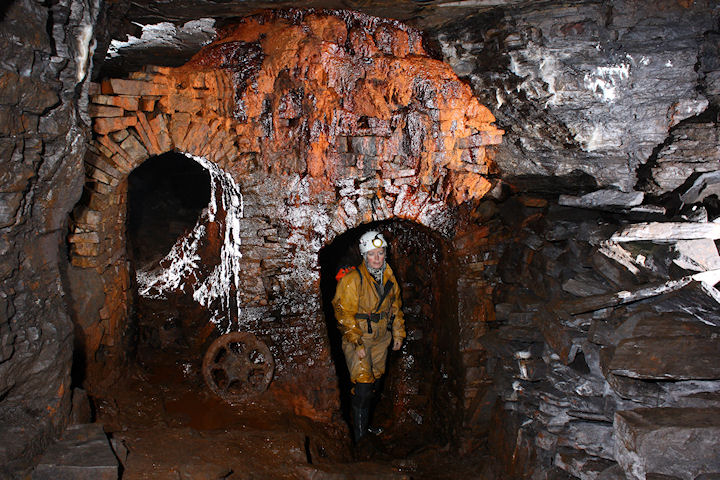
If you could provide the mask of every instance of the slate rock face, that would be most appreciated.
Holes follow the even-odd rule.
[[[650,473],[669,475],[684,479],[695,479],[698,475],[720,472],[720,444],[717,440],[720,435],[720,409],[694,409],[660,408],[646,409],[642,408],[630,411],[620,411],[615,414],[616,444],[616,459],[631,479],[643,479]]]
[[[61,440],[49,447],[33,470],[31,480],[116,480],[119,475],[119,468],[118,461],[100,424],[80,424],[69,427],[63,434]]]
[[[677,313],[658,315],[640,314],[630,318],[616,330],[620,337],[607,368],[614,375],[647,380],[717,380],[720,376],[716,355],[720,348],[718,341],[720,334],[720,327],[710,324],[710,319],[700,322],[691,317],[685,317]]]
[[[715,418],[703,426],[702,415],[715,415],[718,406],[719,322],[719,291],[708,284],[692,280],[691,275],[699,271],[711,278],[714,255],[715,223],[666,222],[627,223],[628,213],[601,211],[594,206],[592,210],[550,206],[542,222],[531,211],[515,210],[533,230],[525,227],[505,246],[495,295],[504,302],[497,305],[497,319],[483,340],[489,352],[495,375],[498,402],[505,410],[505,429],[514,424],[517,440],[513,446],[521,457],[537,459],[525,475],[543,478],[556,468],[580,479],[689,478],[717,471],[707,460],[718,454],[706,445],[715,434]],[[657,442],[679,449],[678,469],[668,469],[653,452]],[[619,420],[641,411],[643,420],[622,431]],[[536,328],[532,335],[515,320],[529,317]],[[645,465],[642,477],[630,471],[636,465]],[[511,461],[508,471],[519,477]],[[626,443],[621,453],[616,446],[622,440]],[[534,438],[534,446],[519,439]],[[675,454],[661,448],[667,458]],[[535,371],[544,371],[540,376],[529,375]],[[633,445],[627,438],[640,438]],[[691,242],[702,242],[704,249]]]
[[[86,88],[87,56],[82,57],[89,47],[91,36],[78,35],[90,28],[97,5],[90,1],[57,2],[50,8],[28,0],[17,0],[3,6],[0,42],[0,242],[0,373],[0,474],[4,479],[22,468],[64,427],[70,407],[70,373],[72,354],[72,325],[62,298],[64,294],[60,268],[64,261],[60,252],[69,211],[80,196],[82,184],[82,152],[86,129],[78,113],[80,93]]]
[[[720,340],[715,332],[715,338],[708,338],[692,336],[674,337],[631,338],[621,342],[615,350],[613,359],[609,366],[610,371],[614,374],[635,378],[648,379],[660,379],[683,380],[694,379],[711,380],[720,378],[720,367],[717,362],[715,355],[720,349]]]
[[[653,193],[662,193],[674,191],[693,175],[717,171],[720,160],[720,129],[716,122],[686,122],[671,130],[670,134],[665,143],[654,158],[654,164],[651,168],[652,174],[652,182],[648,189]]]
[[[555,2],[506,5],[434,31],[445,58],[461,76],[468,79],[481,100],[493,108],[499,123],[513,139],[502,146],[496,160],[508,177],[547,176],[565,177],[581,172],[588,174],[601,186],[614,186],[623,191],[631,191],[635,185],[637,169],[651,158],[653,151],[666,143],[674,150],[685,150],[692,145],[683,139],[684,129],[678,129],[678,147],[672,147],[673,138],[668,139],[669,129],[684,119],[698,115],[706,109],[716,87],[717,65],[710,52],[717,48],[717,38],[702,35],[711,29],[717,6],[711,1],[693,2],[692,6],[668,0],[649,10],[642,1],[586,2],[571,5]],[[681,169],[657,167],[659,189],[666,191],[683,182],[688,172],[702,169],[703,159],[675,160]],[[695,67],[699,55],[704,59],[705,72],[698,72]],[[691,134],[688,141],[697,135],[714,135],[712,123],[703,133]]]

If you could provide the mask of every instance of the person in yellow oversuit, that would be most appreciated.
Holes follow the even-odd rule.
[[[378,392],[379,382],[385,371],[388,348],[391,343],[393,350],[399,350],[406,335],[399,287],[392,270],[386,261],[387,242],[381,233],[373,230],[362,235],[359,242],[359,249],[363,259],[361,265],[340,278],[333,300],[335,315],[342,334],[342,347],[353,385],[351,406],[353,438],[357,443],[367,432],[380,433],[375,429],[369,429],[371,404]]]

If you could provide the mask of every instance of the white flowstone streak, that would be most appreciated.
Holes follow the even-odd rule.
[[[584,80],[584,84],[586,88],[600,97],[605,102],[611,102],[615,100],[617,95],[617,87],[621,81],[629,79],[630,67],[630,63],[621,63],[617,65],[605,66],[599,66],[591,73],[585,75]]]
[[[82,82],[86,77],[89,65],[89,58],[93,55],[96,45],[93,33],[93,24],[84,24],[78,27],[78,34],[76,39],[77,45],[77,55],[75,59],[77,73],[76,74],[76,79],[77,83]]]
[[[183,290],[188,280],[193,279],[197,282],[194,286],[192,299],[212,311],[212,321],[218,326],[228,317],[242,318],[241,313],[240,291],[241,253],[240,220],[243,216],[243,196],[231,175],[223,171],[220,167],[204,158],[186,154],[209,171],[211,179],[211,201],[201,215],[192,232],[174,245],[169,253],[159,264],[167,267],[157,267],[151,270],[139,270],[136,274],[139,295],[149,298],[165,298],[168,292]],[[220,251],[220,262],[209,275],[204,276],[199,272],[201,259],[198,253],[198,249],[205,234],[205,222],[224,221],[216,218],[221,208],[225,213],[225,224],[223,241]],[[234,292],[237,312],[229,311],[233,306],[232,297]],[[228,321],[224,334],[228,332],[233,322]]]
[[[539,99],[545,99],[545,106],[553,106],[558,104],[558,93],[556,89],[556,80],[562,73],[561,63],[555,52],[532,43],[527,51],[510,53],[510,71],[519,77],[524,79],[522,83],[517,86],[517,90],[524,90],[530,98]],[[536,78],[544,82],[544,88],[538,88]]]
[[[311,284],[319,279],[319,271],[317,263],[317,255],[329,233],[331,218],[321,205],[312,205],[310,195],[310,186],[307,177],[303,178],[297,176],[288,188],[291,203],[285,210],[285,218],[291,228],[291,233],[286,243],[297,246],[292,259],[292,269],[288,277],[295,280],[300,284]]]

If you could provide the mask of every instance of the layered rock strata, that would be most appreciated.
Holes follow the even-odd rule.
[[[507,471],[523,478],[544,478],[548,475],[568,475],[583,479],[641,479],[663,474],[665,478],[698,478],[718,472],[714,442],[720,386],[720,373],[717,369],[720,327],[718,279],[717,223],[666,222],[662,215],[635,214],[635,219],[653,220],[622,226],[620,222],[632,217],[551,205],[539,218],[540,208],[524,206],[520,211],[525,218],[523,232],[503,248],[496,291],[496,320],[482,340],[490,354],[485,367],[495,375],[493,385],[499,399],[494,414],[497,423],[490,433],[490,444],[497,457],[505,461]]]
[[[713,158],[717,149],[716,122],[687,135],[687,128],[672,129],[682,121],[717,109],[717,29],[718,7],[713,1],[685,2],[666,0],[651,9],[641,2],[551,2],[502,5],[455,23],[436,28],[431,35],[437,39],[445,59],[462,78],[468,78],[481,101],[490,106],[514,140],[503,144],[496,159],[501,169],[523,189],[579,192],[601,187],[612,187],[628,193],[635,188],[659,194],[678,188],[691,172],[713,168],[711,159],[693,154],[704,148]],[[548,188],[537,177],[558,176],[558,182]],[[709,142],[692,143],[692,136],[710,136]],[[648,180],[645,165],[652,171]]]
[[[0,385],[0,477],[9,478],[12,472],[23,469],[66,425],[70,408],[70,373],[73,351],[73,328],[65,303],[67,292],[62,279],[65,264],[64,249],[68,214],[79,198],[83,181],[82,153],[89,129],[83,118],[83,92],[87,91],[91,41],[98,5],[95,1],[66,1],[53,3],[52,7],[40,7],[37,2],[20,0],[4,3],[0,17],[0,220]]]

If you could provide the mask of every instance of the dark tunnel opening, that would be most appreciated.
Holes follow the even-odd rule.
[[[131,173],[128,179],[127,248],[133,279],[138,271],[151,270],[159,265],[177,242],[191,233],[211,199],[211,177],[209,171],[192,159],[175,151],[149,159]],[[130,316],[130,328],[135,338],[133,352],[140,364],[156,365],[177,363],[171,358],[184,359],[195,359],[203,354],[197,333],[201,326],[207,324],[207,313],[200,309],[192,297],[181,292],[156,298],[140,295],[138,286],[134,284]],[[197,371],[197,361],[192,362],[188,360],[183,368],[187,371]]]
[[[176,152],[169,152],[148,159],[129,174],[127,178],[126,210],[124,227],[126,252],[129,268],[128,302],[121,307],[127,311],[127,323],[119,327],[126,332],[126,339],[122,345],[130,359],[136,358],[143,347],[160,348],[167,343],[167,339],[177,335],[180,325],[178,312],[166,301],[149,300],[138,295],[135,272],[158,265],[177,241],[193,229],[210,200],[211,192],[211,174],[193,159]],[[83,385],[87,380],[88,371],[108,367],[112,371],[123,367],[122,362],[102,349],[91,358],[87,358],[84,334],[77,334],[73,352],[72,380],[74,385]]]
[[[401,291],[407,337],[400,351],[389,351],[386,373],[382,381],[383,387],[373,415],[373,424],[384,428],[383,443],[396,456],[405,456],[424,447],[434,444],[441,447],[452,442],[460,423],[458,402],[461,397],[460,372],[460,356],[457,342],[458,334],[457,268],[456,261],[448,244],[430,229],[408,221],[393,220],[367,224],[340,235],[320,252],[322,299],[334,363],[337,373],[344,419],[350,423],[350,379],[342,352],[340,332],[336,326],[332,302],[337,282],[335,278],[339,268],[359,265],[361,261],[357,240],[367,229],[379,230],[389,242],[387,260],[396,275]]]
[[[201,212],[210,202],[210,173],[195,161],[182,154],[175,152],[168,153],[151,158],[135,169],[128,177],[127,239],[128,253],[136,268],[157,261],[166,255],[178,238],[194,227]]]

